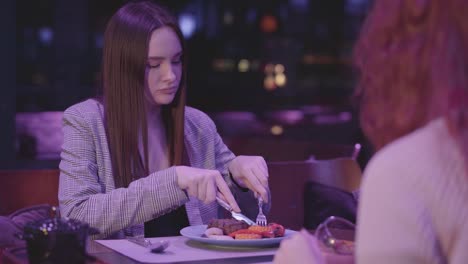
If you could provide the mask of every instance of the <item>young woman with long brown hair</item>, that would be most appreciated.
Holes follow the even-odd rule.
[[[61,213],[65,216],[81,220],[100,230],[99,238],[119,237],[140,235],[151,236],[178,235],[180,229],[188,225],[206,224],[209,220],[221,216],[215,198],[220,195],[238,212],[241,207],[247,215],[256,213],[256,195],[268,202],[268,172],[264,159],[256,156],[235,156],[223,143],[212,120],[199,110],[185,106],[185,60],[186,56],[183,37],[175,19],[167,10],[149,1],[125,3],[110,19],[105,32],[102,67],[103,93],[101,97],[76,104],[65,111],[63,122],[64,142],[61,156],[59,198]],[[239,207],[234,196],[246,204]]]
[[[365,170],[358,216],[356,263],[467,263],[468,257],[468,129],[468,2],[464,0],[377,0],[367,19],[356,47],[356,63],[361,77],[355,94],[360,102],[360,113],[362,129],[378,151],[367,166]],[[322,261],[316,239],[306,234],[302,233],[284,245],[275,259],[277,263],[294,258],[310,259],[310,263]],[[297,245],[309,244],[309,250],[292,250]]]

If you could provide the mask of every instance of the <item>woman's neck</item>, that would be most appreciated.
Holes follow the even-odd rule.
[[[148,158],[149,162],[148,166],[149,172],[157,171],[169,167],[168,148],[166,139],[166,135],[161,113],[161,107],[152,106],[146,108],[147,112],[147,116],[148,136],[147,140],[148,148]],[[140,143],[140,153],[143,153],[143,148],[141,140]]]
[[[147,117],[147,122],[149,127],[158,127],[163,124],[162,123],[161,107],[160,106],[152,105],[147,105],[146,109]]]

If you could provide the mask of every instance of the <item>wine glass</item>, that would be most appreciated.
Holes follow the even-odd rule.
[[[354,243],[355,225],[351,222],[346,219],[339,217],[334,216],[330,216],[318,226],[315,232],[315,235],[318,240],[327,247],[331,248],[335,253],[343,255],[350,255],[354,253]]]

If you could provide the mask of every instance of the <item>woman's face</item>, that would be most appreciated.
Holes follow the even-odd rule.
[[[147,87],[145,93],[151,104],[160,106],[170,104],[173,100],[178,89],[182,73],[182,48],[179,39],[173,30],[168,27],[163,27],[153,31],[149,43],[147,65],[146,75]]]

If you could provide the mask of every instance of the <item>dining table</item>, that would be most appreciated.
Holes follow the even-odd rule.
[[[213,263],[226,264],[230,263],[235,264],[246,263],[253,264],[253,263],[260,264],[273,263],[274,255],[278,249],[278,245],[270,247],[226,247],[207,244],[192,240],[183,236],[174,236],[172,237],[157,238],[169,241],[169,247],[162,253],[151,253],[148,249],[133,243],[125,239],[111,240],[90,240],[87,244],[87,249],[88,259],[86,263],[101,264],[107,264],[120,263],[124,264],[147,263],[177,263],[190,264]],[[4,250],[3,255],[3,263],[22,264],[28,264],[26,247],[22,248],[12,248]],[[330,249],[321,245],[321,249],[328,264],[354,264],[354,257],[351,255],[342,255],[336,254]]]

